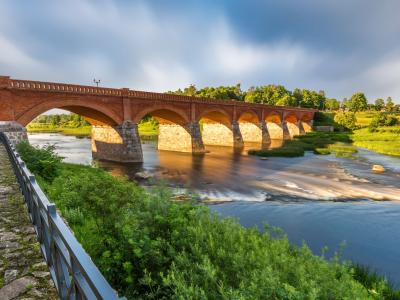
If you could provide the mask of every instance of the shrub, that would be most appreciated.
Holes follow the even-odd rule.
[[[344,129],[347,130],[353,130],[357,128],[356,124],[357,122],[357,120],[354,112],[339,112],[335,114],[334,121]]]
[[[381,126],[394,126],[399,124],[399,120],[397,119],[395,115],[387,114],[382,112],[375,115],[370,124],[369,127],[370,132],[374,132],[378,130],[376,129]]]
[[[51,182],[54,178],[58,175],[59,165],[62,160],[55,152],[55,145],[48,145],[41,148],[30,145],[28,141],[23,141],[17,145],[17,150],[20,155],[27,165],[30,171],[46,180]]]
[[[381,297],[382,285],[372,294],[354,278],[353,270],[350,265],[340,263],[337,256],[330,261],[314,255],[306,245],[299,247],[291,245],[286,236],[268,227],[262,232],[256,228],[246,229],[230,218],[223,219],[209,211],[206,206],[171,201],[170,189],[158,188],[148,191],[123,178],[116,178],[101,170],[89,167],[57,163],[58,176],[51,181],[43,181],[44,189],[70,223],[75,235],[114,288],[130,299],[371,299]],[[29,159],[39,150],[25,145],[24,158]]]

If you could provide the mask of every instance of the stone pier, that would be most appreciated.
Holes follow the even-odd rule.
[[[289,134],[289,138],[292,139],[293,139],[294,136],[296,136],[300,135],[300,131],[299,129],[298,122],[296,123],[290,122],[286,122],[286,126],[288,130]]]
[[[262,142],[263,137],[263,133],[262,124],[257,124],[249,122],[239,122],[239,126],[242,137],[244,142],[251,142],[258,143]]]
[[[107,160],[119,162],[143,162],[143,156],[137,124],[127,121],[117,126],[92,126],[92,154],[95,159]]]
[[[238,123],[234,123],[230,126],[220,123],[216,123],[206,122],[203,123],[202,134],[203,143],[206,145],[227,146],[238,148],[243,147],[243,140]]]
[[[284,133],[283,124],[278,123],[274,122],[267,122],[266,125],[270,138],[270,139],[275,140],[283,140],[284,136]]]
[[[4,147],[0,142],[0,300],[21,299],[59,299],[46,263],[41,254],[34,229],[29,219],[27,209],[11,166],[8,155]]]
[[[186,125],[172,124],[159,124],[158,149],[161,150],[196,153],[204,153],[205,150],[200,130],[199,123],[192,122]]]
[[[25,127],[14,121],[0,121],[0,132],[4,132],[7,136],[12,144],[15,145],[22,141],[24,141],[28,140],[27,131]]]

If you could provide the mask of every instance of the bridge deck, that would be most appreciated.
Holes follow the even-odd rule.
[[[36,235],[27,213],[26,206],[24,202],[7,153],[4,145],[0,142],[0,299],[4,300],[9,299],[20,299],[24,298],[35,299],[58,299],[58,295],[50,278],[50,274],[39,249],[39,245],[36,241]]]

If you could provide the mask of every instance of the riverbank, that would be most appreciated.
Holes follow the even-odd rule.
[[[90,137],[91,135],[91,126],[75,127],[67,127],[48,125],[35,124],[37,123],[33,124],[30,124],[26,127],[29,134],[30,133],[60,133],[65,135],[69,135],[85,137]]]
[[[398,156],[400,157],[400,126],[393,126],[389,127],[378,127],[375,132],[370,132],[368,128],[364,128],[353,131],[351,138],[355,146],[362,148],[368,149],[378,153],[389,155]]]
[[[239,297],[245,295],[256,298],[274,298],[281,299],[278,289],[293,297],[311,297],[311,291],[314,296],[324,298],[332,295],[336,298],[377,298],[375,292],[381,296],[389,291],[382,279],[371,288],[364,288],[353,278],[351,266],[341,264],[337,261],[328,261],[313,255],[307,247],[298,248],[289,244],[286,237],[278,234],[278,238],[271,239],[269,230],[263,233],[253,229],[245,229],[233,221],[212,216],[204,206],[171,201],[171,194],[169,190],[157,188],[147,191],[124,179],[116,178],[96,168],[64,164],[60,164],[58,168],[59,172],[52,182],[41,180],[42,185],[49,196],[58,206],[69,222],[78,238],[102,271],[118,290],[133,298],[139,294],[156,297],[163,295],[196,298],[199,292],[210,297]],[[211,269],[214,274],[218,274],[219,283],[210,280],[204,270]],[[245,254],[250,252],[256,254],[250,257]],[[118,252],[118,258],[113,255]],[[337,272],[341,274],[338,279]]]

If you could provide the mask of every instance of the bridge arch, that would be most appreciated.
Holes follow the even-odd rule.
[[[186,152],[203,152],[204,150],[201,141],[199,145],[196,139],[200,138],[200,129],[197,125],[197,128],[193,127],[188,118],[187,113],[180,109],[167,106],[158,106],[154,107],[149,107],[139,112],[135,117],[134,122],[140,125],[140,121],[147,115],[150,115],[158,121],[158,133],[157,146],[158,150]]]
[[[252,110],[242,111],[237,120],[244,143],[245,142],[257,143],[261,143],[263,139],[263,135],[261,123],[260,119],[257,113]]]
[[[271,140],[283,140],[284,134],[283,132],[282,121],[281,113],[274,111],[270,111],[265,117],[265,123]]]
[[[299,120],[299,118],[297,114],[295,113],[288,113],[285,117],[285,122],[291,139],[295,136],[296,136],[300,135]]]
[[[199,122],[202,129],[201,132],[202,138],[204,145],[227,146],[236,146],[237,141],[242,142],[240,131],[237,124],[233,124],[232,116],[226,111],[217,107],[213,107],[203,111],[198,117],[197,122]]]
[[[150,114],[160,122],[169,123],[173,124],[173,123],[182,125],[189,123],[189,117],[187,113],[182,109],[168,105],[159,105],[155,106],[151,106],[144,109],[140,111],[134,116],[133,121],[135,123],[139,123],[146,115]]]
[[[308,113],[303,113],[301,116],[299,124],[300,129],[300,133],[306,133],[312,131],[312,125],[313,115]]]
[[[51,109],[58,108],[66,110],[81,115],[87,119],[91,124],[96,125],[105,125],[114,126],[122,123],[123,122],[122,118],[112,111],[103,105],[91,103],[87,103],[80,101],[69,99],[58,99],[49,101],[47,100],[23,112],[16,116],[16,121],[21,125],[25,126],[29,123],[35,118],[41,114]]]

